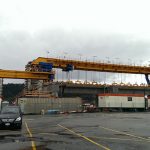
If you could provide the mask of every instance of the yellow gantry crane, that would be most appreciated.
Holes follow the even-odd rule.
[[[74,60],[70,60],[54,58],[46,58],[40,57],[32,61],[31,65],[38,65],[42,62],[43,63],[47,63],[51,64],[54,68],[60,68],[64,70],[64,71],[77,70],[94,71],[106,72],[121,73],[139,74],[144,74],[146,78],[148,85],[150,85],[150,82],[148,76],[150,73],[150,67],[142,66],[134,66],[118,64],[103,63],[99,62],[82,61]]]
[[[55,74],[52,72],[38,72],[24,71],[9,70],[0,70],[0,78],[5,78],[20,79],[34,79],[43,80],[47,80],[49,79],[49,75],[51,74]]]
[[[148,85],[150,85],[150,82],[148,76],[150,73],[150,67],[140,66],[134,66],[118,64],[114,64],[97,62],[86,61],[70,60],[54,58],[50,58],[38,57],[38,58],[34,60],[29,64],[28,65],[28,71],[24,71],[8,70],[0,70],[0,78],[5,78],[24,79],[32,79],[49,80],[53,80],[53,78],[55,74],[52,70],[54,68],[59,68],[63,69],[63,71],[79,70],[90,71],[111,72],[116,73],[121,73],[140,74],[144,74],[146,78]]]
[[[67,69],[67,66],[72,66],[72,69],[75,70],[95,71],[106,72],[123,73],[140,74],[150,74],[150,67],[138,66],[133,66],[117,64],[103,63],[93,62],[87,61],[69,60],[53,58],[46,58],[40,57],[32,61],[31,65],[37,65],[41,62],[48,63],[52,64],[54,68],[58,68]]]

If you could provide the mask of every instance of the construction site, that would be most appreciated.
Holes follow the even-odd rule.
[[[142,150],[140,149],[149,150],[150,135],[149,132],[150,121],[149,117],[150,111],[150,84],[149,80],[150,68],[149,66],[144,66],[128,65],[89,61],[74,60],[72,59],[44,58],[40,57],[27,63],[24,71],[10,70],[0,70],[0,78],[5,79],[9,78],[14,79],[23,79],[25,80],[23,89],[16,97],[13,101],[13,105],[19,105],[23,114],[23,122],[21,130],[15,130],[7,127],[0,130],[0,149],[4,150],[8,149],[15,150],[50,150],[54,149],[59,150],[65,149],[66,150],[74,150],[78,149],[83,150],[99,149],[104,150]],[[124,74],[122,73],[139,75],[145,78],[146,83],[124,83],[123,77],[119,82],[115,81],[115,76],[111,83],[108,83],[109,77],[105,77],[108,73],[116,73],[118,79],[120,74]],[[101,80],[95,80],[96,73],[102,76],[103,72],[105,76]],[[2,98],[1,108],[10,104]],[[1,80],[0,92],[2,93],[3,80]],[[79,77],[82,76],[82,71],[84,71],[84,80]],[[10,119],[9,118],[0,120],[6,120],[6,125]],[[62,80],[58,78],[62,72]],[[75,78],[72,74],[76,71]],[[89,78],[89,73],[92,78]]]
[[[150,58],[149,54],[150,50],[150,22],[149,18],[150,10],[150,1],[146,0],[60,0],[1,0],[0,7],[0,150],[150,150]]]
[[[46,58],[40,57],[27,63],[25,67],[25,71],[9,70],[0,70],[0,78],[25,79],[25,86],[22,92],[17,95],[14,101],[21,106],[22,110],[24,114],[40,114],[41,110],[47,113],[67,113],[71,112],[100,111],[149,111],[150,105],[150,101],[149,97],[150,93],[150,82],[148,77],[150,73],[150,67],[148,66],[118,64],[107,62],[103,62],[76,60],[70,59],[50,58]],[[88,80],[88,74],[90,71],[94,77],[94,72],[112,73],[127,74],[133,74],[144,75],[146,80],[147,84],[142,83],[138,84],[136,83],[132,84],[128,82],[126,85],[122,80],[118,83],[114,81],[108,84],[107,81],[101,83],[95,80]],[[60,71],[66,73],[66,77],[67,78],[63,77],[64,80],[58,80],[58,78]],[[85,81],[79,79],[81,71],[85,71]],[[78,71],[75,79],[71,81],[71,76],[74,71]]]

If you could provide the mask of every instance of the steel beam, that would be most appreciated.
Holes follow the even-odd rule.
[[[32,65],[38,65],[40,61],[41,62],[52,63],[54,68],[60,68],[64,69],[68,64],[70,64],[74,66],[74,70],[79,70],[92,71],[109,72],[118,73],[122,73],[139,74],[150,74],[150,67],[142,66],[134,66],[126,65],[116,64],[104,63],[92,62],[86,61],[70,60],[62,59],[52,58],[48,58],[40,57],[32,61]]]
[[[52,72],[35,72],[23,71],[9,70],[0,70],[0,78],[5,78],[20,79],[32,79],[45,80],[49,80],[49,75],[51,74],[55,74]]]

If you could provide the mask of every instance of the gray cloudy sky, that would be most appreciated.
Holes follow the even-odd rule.
[[[82,59],[93,59],[93,56],[98,56],[94,59],[100,60],[123,61],[128,62],[130,59],[130,63],[136,62],[137,64],[143,61],[149,62],[150,36],[150,25],[149,16],[150,12],[149,5],[150,4],[149,0],[76,0],[20,0],[0,0],[0,69],[9,69],[24,70],[24,67],[27,62],[41,56],[47,57],[46,51],[49,51],[49,57],[53,57],[64,56],[67,52],[67,56],[71,58],[79,58],[79,54],[81,54]]]

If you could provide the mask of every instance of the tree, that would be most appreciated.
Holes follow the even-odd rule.
[[[3,95],[3,100],[11,101],[15,99],[14,98],[24,89],[24,84],[14,84],[10,83],[8,84],[4,84],[3,87],[3,92],[2,97]]]

